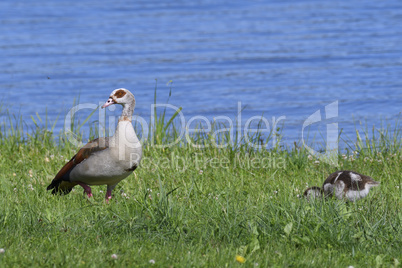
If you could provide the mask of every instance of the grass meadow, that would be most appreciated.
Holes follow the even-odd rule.
[[[75,154],[78,148],[67,142],[62,134],[52,133],[52,127],[33,119],[37,127],[28,131],[20,119],[10,116],[10,120],[0,124],[0,267],[98,267],[102,266],[117,267],[376,267],[397,267],[402,261],[402,163],[401,134],[399,125],[382,131],[373,130],[374,136],[350,142],[344,151],[339,153],[337,168],[312,157],[299,143],[290,148],[254,149],[242,142],[218,149],[214,145],[201,149],[184,142],[168,148],[159,148],[144,142],[144,158],[139,169],[116,186],[113,198],[109,204],[104,203],[105,186],[92,186],[94,197],[90,199],[83,196],[81,186],[66,196],[53,196],[46,188],[60,168]],[[314,185],[320,186],[329,174],[340,169],[356,171],[368,175],[381,182],[381,186],[371,190],[369,196],[353,204],[333,199],[308,202],[301,197],[305,188]],[[172,121],[160,116],[156,121],[154,144],[162,144],[175,136]],[[216,142],[216,138],[204,133],[191,138],[194,143],[208,145]],[[252,138],[258,143],[258,133]]]

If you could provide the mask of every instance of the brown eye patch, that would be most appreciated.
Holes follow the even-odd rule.
[[[114,95],[114,96],[118,98],[122,98],[126,93],[124,90],[120,89],[121,90],[117,90]]]

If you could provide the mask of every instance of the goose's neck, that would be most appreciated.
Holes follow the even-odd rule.
[[[135,105],[135,104],[134,100],[132,103],[123,105],[123,110],[121,115],[119,119],[119,123],[121,121],[132,121],[132,117]]]

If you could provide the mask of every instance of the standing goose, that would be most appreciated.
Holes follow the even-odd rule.
[[[333,196],[340,200],[345,198],[349,201],[353,202],[359,199],[363,198],[367,196],[370,190],[370,188],[378,186],[380,183],[376,181],[367,175],[363,175],[353,171],[338,171],[329,175],[329,176],[324,182],[322,188],[315,186],[309,188],[305,190],[304,195],[307,199],[311,199],[324,196],[326,197]]]
[[[107,185],[106,200],[111,199],[111,192],[119,182],[131,174],[139,165],[142,155],[142,147],[137,137],[131,122],[135,104],[135,99],[133,94],[129,90],[122,88],[114,90],[102,108],[115,104],[119,104],[123,106],[122,114],[119,119],[114,136],[103,138],[98,138],[91,141],[80,149],[77,154],[73,156],[71,160],[63,166],[46,190],[52,190],[52,194],[60,193],[63,194],[68,194],[74,186],[79,185],[83,188],[88,197],[92,197],[92,192],[89,185]]]

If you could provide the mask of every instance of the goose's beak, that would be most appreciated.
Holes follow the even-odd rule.
[[[115,104],[115,100],[114,102],[113,98],[110,97],[105,103],[102,107],[103,108],[105,108],[113,104]]]

